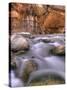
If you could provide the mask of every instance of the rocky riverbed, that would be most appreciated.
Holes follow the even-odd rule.
[[[20,33],[16,33],[11,35],[10,38],[11,49],[10,54],[11,54],[10,57],[10,68],[9,66],[10,70],[9,75],[10,76],[9,80],[10,82],[10,86],[14,87],[27,86],[31,86],[37,84],[35,85],[46,85],[46,81],[49,86],[51,83],[51,85],[56,84],[64,84],[65,82],[65,35],[63,34],[54,34],[38,35],[33,35],[29,34],[25,36],[22,32]],[[47,78],[45,81],[45,77],[47,77]],[[35,83],[33,81],[34,79]],[[42,79],[44,78],[44,80]],[[43,78],[42,77],[43,75]],[[49,77],[51,78],[48,78]],[[40,84],[39,83],[40,81]]]

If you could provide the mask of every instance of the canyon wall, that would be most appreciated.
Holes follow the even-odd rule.
[[[65,8],[64,6],[52,5],[44,5],[30,4],[14,3],[10,3],[9,6],[9,31],[10,33],[21,32],[30,32],[32,34],[45,34],[60,33],[64,33],[65,31]]]

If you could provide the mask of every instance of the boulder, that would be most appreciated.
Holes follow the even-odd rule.
[[[51,50],[53,54],[58,55],[65,55],[65,46],[64,45],[60,45],[60,46],[55,47]]]
[[[24,50],[22,51],[27,50],[29,49],[29,44],[26,38],[21,35],[13,34],[11,37],[11,49],[14,51],[19,51]]]
[[[37,63],[33,60],[29,60],[25,62],[25,66],[23,70],[22,76],[22,80],[25,82],[27,82],[29,77],[30,73],[37,70],[38,68],[38,67]]]

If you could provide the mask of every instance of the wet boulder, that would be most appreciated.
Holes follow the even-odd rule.
[[[29,48],[29,44],[26,38],[21,35],[19,35],[15,34],[11,36],[11,50],[14,51],[22,51],[30,49]]]
[[[54,47],[51,51],[53,54],[58,55],[65,55],[65,46],[63,45],[59,45],[61,46]]]
[[[37,70],[38,68],[38,64],[33,60],[29,60],[27,61],[26,61],[24,65],[25,65],[25,66],[22,73],[22,80],[25,82],[27,82],[31,73],[32,72]]]
[[[18,77],[25,83],[28,81],[29,76],[31,73],[32,72],[38,70],[38,65],[36,61],[31,59],[23,59],[19,57],[16,57],[15,64],[16,64],[16,68],[14,69],[16,77],[17,76]]]
[[[58,71],[51,69],[53,70],[47,69],[45,70],[39,70],[31,73],[29,80],[27,84],[29,86],[35,86],[48,85],[60,84],[64,84],[65,83],[64,79],[64,75],[63,72],[56,72]]]
[[[48,43],[53,42],[49,39],[42,39],[42,42]]]

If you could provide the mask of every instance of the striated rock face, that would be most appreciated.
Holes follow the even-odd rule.
[[[57,33],[61,33],[62,32],[63,34],[64,32],[64,31],[63,29],[63,33],[62,31],[63,27],[64,28],[65,22],[64,20],[65,18],[63,13],[58,13],[60,12],[54,10],[50,12],[47,17],[44,21],[44,26],[46,30],[45,32],[52,33],[56,32]],[[59,29],[60,29],[60,30],[59,31]],[[62,28],[62,29],[61,29],[61,28]]]
[[[64,12],[55,10],[53,9],[48,9],[49,12],[48,12],[46,16],[44,15],[42,15],[39,19],[38,17],[38,21],[42,31],[43,32],[47,34],[48,33],[64,33],[65,29],[64,31],[65,21],[65,16]]]
[[[23,21],[24,17],[25,19],[26,13],[27,5],[19,3],[11,3],[10,6],[9,17],[11,24],[10,22],[11,33],[17,32],[21,32],[22,30],[21,25]]]
[[[26,9],[26,5],[19,3],[13,3],[11,4],[12,8],[10,9],[15,9],[16,11],[22,13],[23,11],[24,13]]]
[[[31,6],[33,7],[33,12],[36,14],[34,15],[41,16],[46,13],[47,9],[47,8],[46,4],[45,6],[41,5],[35,5]]]
[[[9,17],[11,23],[10,24],[11,29],[11,33],[18,32],[23,32],[21,31],[25,32],[29,32],[33,34],[46,34],[50,33],[48,34],[53,33],[63,33],[65,32],[64,27],[65,29],[65,7],[63,6],[57,5],[53,6],[55,5],[46,5],[30,4],[15,3],[11,3],[10,7],[11,9],[9,11],[9,15],[10,19]]]
[[[27,40],[25,39],[27,38],[22,37],[24,36],[14,34],[14,35],[11,36],[11,49],[14,51],[25,50],[29,49],[29,45]]]
[[[65,7],[61,5],[60,6],[58,5],[50,5],[50,7],[56,10],[59,10],[64,11],[65,9]]]
[[[12,18],[11,19],[11,29],[15,29],[19,27],[20,25],[21,20],[22,16],[20,15],[21,14],[16,11],[17,10],[12,10],[10,14]]]

